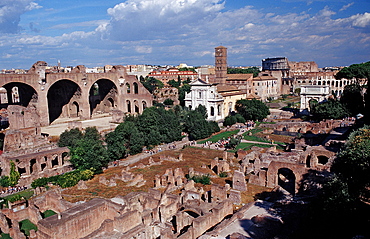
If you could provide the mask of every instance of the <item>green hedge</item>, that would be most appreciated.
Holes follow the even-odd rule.
[[[84,180],[84,181],[88,180],[92,178],[94,174],[95,173],[91,170],[85,169],[87,170],[76,170],[60,175],[58,175],[50,177],[44,177],[34,180],[31,184],[32,188],[41,187],[46,187],[48,183],[53,183],[51,184],[57,185],[63,188],[71,187],[77,184],[80,180]]]

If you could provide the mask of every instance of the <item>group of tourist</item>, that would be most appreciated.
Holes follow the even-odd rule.
[[[160,147],[156,148],[155,148],[151,150],[144,150],[144,152],[150,154],[150,155],[158,153],[162,151],[162,148]]]
[[[10,194],[22,191],[28,188],[24,186],[13,186],[15,187],[10,186],[10,187],[1,188],[3,189],[0,192],[0,194]]]

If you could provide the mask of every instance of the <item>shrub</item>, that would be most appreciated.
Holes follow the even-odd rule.
[[[219,177],[224,178],[228,177],[228,173],[226,172],[220,172],[219,175]]]
[[[43,187],[47,186],[48,183],[52,183],[57,185],[63,188],[71,187],[77,184],[80,180],[84,180],[84,181],[88,180],[92,178],[94,174],[92,170],[87,169],[85,170],[77,170],[73,171],[60,175],[50,177],[46,178],[44,177],[34,180],[30,185],[34,188],[39,187]]]
[[[200,183],[204,185],[209,185],[211,184],[210,175],[208,174],[206,175],[197,175],[193,176],[187,175],[186,176],[188,180],[192,180],[196,183]]]

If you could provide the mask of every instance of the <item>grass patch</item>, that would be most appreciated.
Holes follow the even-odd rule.
[[[28,189],[23,191],[22,191],[9,195],[3,198],[7,200],[8,200],[15,196],[16,195],[18,195],[23,198],[27,200],[33,196],[34,192],[32,189]]]
[[[269,148],[273,146],[274,145],[269,144],[265,144],[249,143],[241,143],[235,148],[235,152],[236,151],[240,149],[245,150],[249,150],[254,146],[265,148]]]
[[[252,141],[263,142],[269,143],[269,139],[268,141],[267,139],[256,136],[256,134],[261,132],[264,130],[260,128],[255,128],[253,129],[252,129],[248,131],[243,134],[243,138],[246,140]]]
[[[276,124],[276,122],[262,122],[259,124]]]
[[[33,224],[30,220],[26,219],[19,222],[20,229],[26,236],[30,236],[30,231],[33,230],[37,231],[37,226]]]
[[[3,239],[12,239],[9,234],[1,233],[0,235],[1,237],[0,238]]]
[[[234,130],[232,131],[226,131],[215,135],[207,139],[199,141],[197,141],[198,144],[202,144],[208,141],[210,141],[214,143],[219,141],[220,140],[225,139],[232,136],[233,135],[237,134],[240,131],[238,130]]]
[[[56,214],[58,214],[52,210],[46,210],[46,211],[42,213],[42,218],[46,218]]]

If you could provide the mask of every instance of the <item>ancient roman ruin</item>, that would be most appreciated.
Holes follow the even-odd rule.
[[[96,115],[107,113],[111,113],[111,110],[119,110],[125,113],[141,113],[146,107],[150,107],[152,104],[153,97],[134,75],[127,75],[126,68],[120,65],[114,66],[110,69],[106,68],[104,73],[87,73],[85,66],[81,65],[74,67],[70,72],[50,71],[46,71],[47,62],[42,61],[37,61],[26,74],[0,74],[1,96],[1,104],[6,105],[19,104],[23,106],[34,106],[40,117],[40,122],[41,126],[48,125],[60,117],[67,118],[77,117],[81,119],[89,119]]]
[[[1,231],[8,234],[13,238],[26,238],[19,228],[18,220],[28,219],[38,227],[37,232],[32,230],[29,238],[139,238],[147,239],[162,238],[174,239],[207,238],[218,235],[218,233],[240,217],[251,205],[242,203],[242,193],[248,191],[248,184],[260,185],[271,189],[278,187],[294,195],[304,174],[312,169],[329,170],[336,151],[331,149],[337,145],[326,142],[328,147],[312,145],[313,142],[297,138],[291,145],[287,146],[288,152],[277,150],[275,146],[265,149],[256,147],[249,151],[238,151],[235,156],[224,151],[222,158],[215,158],[199,168],[169,168],[161,175],[156,175],[151,182],[146,182],[141,173],[134,173],[133,169],[144,169],[167,162],[182,162],[186,160],[181,153],[176,157],[161,154],[158,159],[153,159],[150,155],[148,160],[133,167],[121,165],[121,172],[111,177],[97,176],[101,185],[107,187],[116,187],[119,181],[125,182],[128,186],[139,188],[148,183],[152,186],[148,191],[134,192],[124,195],[119,194],[112,198],[96,198],[85,202],[73,203],[64,200],[60,189],[47,190],[43,188],[36,188],[37,196],[28,201],[23,200],[8,204],[9,208],[1,210]],[[2,167],[10,160],[15,162],[18,170],[22,174],[21,183],[27,185],[35,178],[69,170],[68,160],[64,156],[68,149],[50,147],[52,146],[46,143],[47,139],[39,134],[39,126],[31,121],[26,121],[24,117],[34,118],[37,123],[37,113],[33,107],[11,106],[10,111],[10,122],[16,121],[11,125],[6,137],[10,135],[5,148],[12,148],[12,154],[6,152],[2,157]],[[277,124],[265,124],[265,131],[277,134],[302,134],[310,132],[318,135],[342,126],[343,122],[331,120],[325,122],[313,123],[276,120]],[[232,179],[223,185],[213,183],[208,191],[196,185],[193,180],[189,180],[186,176],[202,175],[202,170],[209,170],[211,179],[223,172]],[[38,148],[40,152],[16,156],[17,148],[19,153]],[[57,214],[42,219],[42,213],[51,209]],[[77,187],[81,190],[89,190],[85,182],[81,180]],[[255,217],[257,224],[266,219]],[[238,238],[236,234],[229,234],[230,238]],[[29,139],[18,143],[18,138]]]

